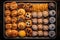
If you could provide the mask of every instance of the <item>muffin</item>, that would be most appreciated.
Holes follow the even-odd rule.
[[[5,19],[6,24],[7,23],[11,23],[11,17],[10,16],[6,16]]]
[[[29,12],[27,12],[25,16],[26,18],[27,19],[31,19],[31,13]]]
[[[38,32],[37,34],[37,31],[33,31],[32,34],[32,36],[37,36]]]
[[[44,24],[48,24],[49,20],[46,18],[47,19],[43,19]]]
[[[12,24],[12,29],[17,29],[17,24],[15,23]]]
[[[18,25],[19,30],[20,29],[24,29],[26,26],[27,25],[23,22],[19,22]]]
[[[18,34],[19,34],[20,37],[25,37],[26,36],[26,32],[24,30],[20,30]]]
[[[50,4],[49,2],[49,9],[52,9],[50,10],[55,9],[55,4],[51,2]]]
[[[10,36],[15,37],[19,36],[18,35],[18,31],[16,30],[12,30],[12,35]]]
[[[43,16],[46,17],[49,15],[48,12],[49,11],[43,11]]]
[[[37,19],[38,23],[43,23],[43,21],[40,17],[40,19]]]
[[[55,16],[56,12],[55,10],[50,10],[49,12],[50,16]]]
[[[32,29],[30,28],[26,28],[25,30],[27,34],[27,36],[32,36]]]
[[[27,27],[31,27],[32,25],[32,21],[31,20],[27,20],[26,23],[26,24]]]
[[[41,18],[43,16],[42,12],[38,12],[37,16],[38,14],[38,18]]]
[[[21,15],[19,16],[18,17],[18,22],[23,22],[25,20],[25,16]]]
[[[11,16],[15,17],[16,15],[17,17],[17,10],[13,10]]]
[[[38,24],[38,29],[41,30],[43,29],[43,25],[42,24]]]
[[[11,10],[17,9],[18,6],[16,2],[14,1],[10,3],[10,6]]]
[[[32,13],[32,17],[37,17],[37,12],[32,12],[31,15]]]
[[[39,30],[41,31],[38,31],[38,36],[43,36],[43,31]]]
[[[12,17],[12,21],[11,19],[12,23],[16,23],[17,21],[17,17]]]
[[[37,18],[33,18],[32,21],[34,24],[37,24]]]
[[[5,33],[7,37],[11,37],[12,35],[12,31],[9,29],[5,31]]]
[[[12,28],[12,24],[6,24],[6,29],[11,29]]]
[[[55,17],[50,17],[49,19],[50,23],[54,23],[56,21]]]
[[[10,3],[7,3],[4,5],[6,9],[9,9],[10,7]]]
[[[44,31],[44,36],[48,36],[49,32],[48,34],[48,31]]]
[[[10,16],[11,12],[10,10],[5,10],[5,16]]]
[[[32,29],[35,30],[39,29],[38,28],[37,25],[32,25]]]
[[[49,35],[50,37],[54,37],[56,35],[55,31],[49,31]]]
[[[48,30],[49,26],[48,28],[48,25],[43,25],[43,30]]]
[[[50,30],[54,30],[55,28],[55,24],[50,24],[49,27]]]
[[[25,10],[20,8],[19,10],[18,8],[18,15],[25,15],[26,11],[25,13]]]

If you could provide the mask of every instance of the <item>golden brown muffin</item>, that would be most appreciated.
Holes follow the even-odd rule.
[[[6,3],[5,6],[6,9],[9,9],[10,7],[10,3]]]
[[[16,9],[17,9],[18,6],[16,2],[14,1],[10,3],[10,6],[11,10]]]
[[[25,19],[30,19],[31,17],[31,13],[29,12],[27,12],[25,16],[27,18]]]
[[[17,29],[17,24],[15,23],[12,24],[12,29]]]
[[[32,25],[32,21],[31,20],[27,20],[26,23],[26,24],[27,27],[31,27]]]
[[[12,24],[6,24],[6,29],[11,29],[12,28]]]
[[[12,17],[12,23],[16,23],[17,21],[17,17]]]
[[[25,10],[23,9],[18,9],[18,15],[25,15]]]
[[[18,21],[24,21],[25,20],[25,16],[21,15],[19,16],[18,17]]]
[[[20,30],[19,32],[19,36],[22,37],[26,36],[26,32],[24,30]]]
[[[48,24],[49,20],[47,19],[43,19],[44,24]]]
[[[11,16],[17,16],[17,10],[13,10],[11,14]]]
[[[10,10],[5,10],[5,16],[10,16],[11,12]]]
[[[7,23],[11,23],[11,17],[10,16],[6,16],[5,19],[6,24]]]
[[[19,30],[20,29],[24,29],[26,26],[27,25],[23,22],[19,22],[18,25]]]
[[[25,31],[27,32],[27,36],[32,36],[32,29],[30,28],[26,28]]]
[[[7,37],[11,37],[12,35],[11,34],[12,32],[9,28],[8,31],[7,29],[5,33]]]
[[[49,15],[48,11],[43,11],[43,16],[46,17]]]
[[[18,35],[18,31],[16,30],[12,30],[12,37],[17,37]]]

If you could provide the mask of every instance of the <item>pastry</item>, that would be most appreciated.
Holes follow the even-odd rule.
[[[6,3],[5,6],[6,9],[9,9],[10,7],[10,3]]]
[[[31,19],[31,13],[29,12],[27,12],[25,16],[26,18],[27,19]]]
[[[16,2],[14,1],[10,3],[10,6],[11,10],[17,9],[18,6]]]
[[[6,29],[11,29],[12,28],[12,24],[6,24]]]
[[[23,22],[19,22],[18,25],[19,30],[20,29],[24,29],[26,26],[27,25]]]
[[[6,24],[7,23],[11,23],[11,17],[10,16],[6,16],[5,19]]]
[[[27,20],[26,23],[26,24],[27,27],[31,27],[32,25],[32,21],[31,20]]]
[[[48,28],[48,25],[43,25],[43,30],[48,30],[49,26]]]
[[[32,36],[37,36],[38,32],[37,34],[37,31],[33,31],[32,34]]]
[[[15,17],[16,15],[17,17],[17,10],[13,10],[11,16]]]
[[[12,21],[11,19],[12,23],[16,23],[17,21],[17,17],[12,17]]]
[[[48,31],[44,31],[44,36],[48,36]]]
[[[39,29],[38,28],[37,25],[32,25],[32,29],[35,30]]]
[[[38,19],[38,23],[43,23],[43,21],[40,17],[40,19]]]
[[[11,12],[10,10],[5,10],[5,16],[10,16]]]
[[[38,36],[43,36],[43,31],[39,30],[41,31],[38,31]]]
[[[43,29],[43,25],[42,24],[38,24],[38,29],[41,30]]]
[[[34,24],[37,24],[37,18],[33,18],[32,21]]]
[[[24,30],[20,30],[19,32],[19,36],[22,37],[26,36],[26,32]]]
[[[32,13],[32,17],[37,17],[37,12],[32,12],[31,15]]]

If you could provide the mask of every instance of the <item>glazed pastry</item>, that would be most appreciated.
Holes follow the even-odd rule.
[[[43,16],[46,17],[49,15],[48,12],[49,11],[43,11]]]
[[[30,28],[26,28],[25,30],[27,34],[27,36],[32,36],[32,29]]]
[[[11,10],[17,9],[18,6],[16,2],[14,1],[10,3],[10,6]]]
[[[43,29],[43,25],[41,24],[39,24],[38,27],[39,30],[42,30]]]
[[[18,9],[18,15],[25,15],[25,13],[26,13],[24,9]]]
[[[26,23],[26,24],[27,27],[31,27],[32,25],[32,21],[31,20],[27,20]]]
[[[32,34],[32,36],[37,36],[38,32],[37,34],[37,31],[33,31]]]
[[[17,24],[15,23],[12,24],[12,29],[17,29]]]
[[[37,25],[32,25],[32,29],[35,30],[39,29],[38,28]]]
[[[32,17],[37,17],[37,12],[32,12]]]
[[[33,18],[35,19],[32,19],[32,22],[36,24],[37,24],[37,18]]]
[[[49,12],[50,16],[55,16],[56,12],[55,10],[50,10]]]
[[[49,31],[49,35],[50,37],[54,37],[56,35],[55,31]]]
[[[5,6],[6,9],[9,9],[10,7],[10,3],[6,3]]]
[[[8,31],[7,29],[5,33],[7,37],[11,37],[13,35],[11,34],[12,32],[9,28]]]
[[[38,36],[43,36],[43,31],[38,31]]]
[[[17,21],[17,17],[12,17],[12,23],[16,23]]]
[[[45,19],[43,20],[44,24],[48,24],[49,20],[47,19]]]
[[[16,15],[17,17],[17,10],[13,10],[11,15],[15,17]]]
[[[6,24],[6,29],[11,29],[12,28],[12,24]]]
[[[52,9],[50,10],[55,9],[55,4],[53,3],[49,3],[49,9]]]
[[[6,16],[5,19],[6,24],[7,23],[11,23],[11,17],[10,16]]]
[[[43,30],[48,30],[49,26],[48,28],[48,25],[43,25]]]
[[[15,37],[19,36],[18,35],[18,31],[16,30],[12,30],[12,35],[10,36]]]
[[[43,23],[43,20],[42,19],[38,19],[38,23]]]
[[[21,15],[19,17],[18,15],[18,20],[19,22],[23,22],[25,20],[25,16]]]
[[[44,36],[48,36],[48,31],[44,31]]]
[[[57,20],[53,17],[50,17],[49,19],[50,23],[53,23]]]
[[[19,30],[20,29],[24,29],[26,26],[27,25],[23,22],[19,22],[18,25]]]
[[[24,30],[20,30],[19,32],[19,36],[22,37],[26,36],[26,32]]]
[[[11,12],[10,10],[5,10],[5,14],[6,16],[10,16]]]
[[[25,16],[27,18],[25,19],[30,19],[31,17],[31,13],[29,12],[27,12]]]
[[[42,17],[43,16],[42,12],[38,12],[37,16],[38,14],[38,18]]]
[[[54,30],[55,28],[55,24],[50,24],[49,27],[50,30]]]

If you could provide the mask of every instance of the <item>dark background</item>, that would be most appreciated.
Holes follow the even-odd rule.
[[[60,1],[58,0],[42,0],[43,1],[56,1],[57,3],[57,34],[56,39],[60,39]],[[1,39],[5,38],[3,36],[3,2],[8,0],[0,0],[0,39]],[[24,0],[20,0],[20,1],[24,1]],[[28,0],[26,0],[26,1],[30,1]],[[33,1],[37,1],[35,0],[33,0]],[[31,2],[32,0],[30,0]],[[39,2],[40,0],[38,0]]]

